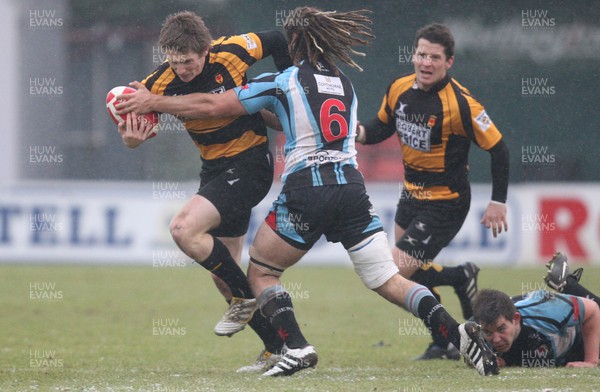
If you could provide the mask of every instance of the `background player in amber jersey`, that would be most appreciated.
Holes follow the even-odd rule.
[[[431,262],[459,231],[467,215],[470,205],[470,188],[468,178],[468,153],[471,142],[490,153],[493,185],[492,197],[481,221],[487,228],[491,228],[494,236],[507,229],[506,202],[508,182],[508,151],[500,133],[487,114],[484,108],[470,93],[447,73],[454,63],[454,40],[450,31],[443,25],[433,23],[417,31],[415,39],[414,73],[398,78],[389,85],[377,117],[368,123],[359,127],[357,141],[366,144],[379,143],[397,132],[400,141],[405,171],[404,188],[401,194],[395,219],[395,241],[394,256],[403,275],[433,290],[435,286],[452,285],[459,297],[465,319],[472,316],[471,301],[477,290],[476,280],[479,268],[471,262],[451,269]],[[442,347],[443,341],[435,341],[420,359],[449,357],[458,360],[458,354],[453,347]]]
[[[200,190],[183,207],[172,220],[170,230],[174,240],[183,252],[212,273],[217,286],[230,304],[229,309],[215,327],[216,335],[230,336],[241,330],[248,322],[266,345],[256,364],[239,370],[262,370],[270,361],[278,359],[283,342],[259,312],[254,313],[256,302],[240,265],[242,248],[250,217],[251,209],[262,200],[270,188],[273,176],[273,163],[268,147],[266,125],[260,113],[249,115],[234,115],[219,119],[182,119],[189,134],[199,150],[202,161]],[[257,61],[271,55],[278,69],[284,69],[291,65],[285,37],[278,31],[250,33],[213,40],[200,17],[192,12],[182,12],[168,16],[160,33],[159,44],[167,54],[167,60],[141,83],[131,83],[139,91],[127,97],[127,105],[121,105],[122,113],[129,112],[151,92],[160,95],[184,95],[195,92],[220,93],[246,82],[246,70]],[[118,126],[126,146],[136,147],[147,139],[147,132],[134,132],[123,123]]]
[[[351,58],[353,46],[366,43],[371,34],[366,24],[371,22],[361,11],[342,12],[330,11],[326,12],[310,7],[299,7],[293,11],[284,24],[294,65],[282,72],[262,75],[245,85],[220,95],[204,94],[170,97],[152,95],[140,113],[155,110],[202,118],[255,113],[264,108],[275,111],[280,121],[286,138],[283,188],[267,217],[258,230],[251,249],[248,276],[258,300],[260,310],[284,339],[287,349],[283,358],[263,375],[268,376],[289,375],[317,364],[317,351],[305,339],[296,320],[291,297],[279,280],[282,273],[301,259],[322,235],[330,242],[340,242],[347,251],[356,271],[365,285],[392,303],[403,307],[422,319],[434,334],[457,345],[469,363],[473,364],[481,375],[497,374],[497,369],[494,356],[484,342],[475,323],[458,324],[426,288],[401,276],[394,262],[383,227],[368,198],[361,173],[357,169],[355,143],[357,101],[351,81],[336,67],[336,60],[359,68]],[[306,22],[298,25],[295,18]]]

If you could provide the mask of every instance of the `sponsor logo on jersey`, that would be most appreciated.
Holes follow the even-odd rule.
[[[428,125],[411,122],[407,117],[405,110],[408,105],[401,102],[399,102],[399,107],[396,111],[396,128],[401,138],[402,143],[418,151],[429,152],[431,151],[431,144],[430,140],[431,134],[431,127],[428,126],[431,120],[431,116],[427,124]]]
[[[487,130],[492,124],[492,122],[484,109],[475,119],[475,121],[482,131],[487,131]]]
[[[209,93],[212,94],[220,94],[225,92],[225,87],[223,86],[221,86],[217,88],[210,91]]]
[[[306,157],[307,162],[320,164],[341,161],[345,159],[344,157],[334,155],[330,155],[328,151],[319,151],[314,154],[315,155],[310,155]]]
[[[344,89],[340,77],[327,76],[315,74],[314,76],[316,80],[318,91],[320,93],[333,95],[344,96]]]
[[[249,50],[257,48],[257,43],[248,35],[247,34],[243,34],[242,36],[246,41],[246,48]]]

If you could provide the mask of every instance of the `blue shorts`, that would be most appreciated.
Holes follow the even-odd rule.
[[[341,185],[330,185],[292,189],[280,194],[278,198],[274,203],[265,221],[280,237],[295,248],[308,251],[323,234],[329,242],[340,242],[347,249],[375,233],[383,230],[382,224],[371,203],[365,189],[364,184],[352,183]]]

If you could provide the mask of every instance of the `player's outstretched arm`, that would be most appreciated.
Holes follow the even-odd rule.
[[[379,143],[385,140],[391,136],[395,133],[395,127],[383,122],[377,118],[375,118],[365,123],[358,123],[356,131],[356,142],[363,144],[374,144]]]
[[[165,96],[153,94],[149,91],[140,82],[133,82],[129,85],[137,89],[136,93],[119,95],[118,99],[122,99],[124,101],[114,106],[119,114],[124,114],[132,111],[138,114],[146,113],[152,111],[164,113],[170,113],[177,116],[188,118],[206,118],[238,116],[247,114],[233,90],[229,90],[222,94],[215,94],[195,93],[186,95],[174,96]]]
[[[265,109],[264,109],[260,111],[260,113],[267,127],[276,131],[282,132],[283,128],[277,116],[273,113]]]
[[[121,121],[118,125],[118,131],[122,138],[125,145],[130,148],[136,148],[146,140],[148,139],[151,132],[155,125],[149,122],[139,121],[137,115],[134,113],[128,113],[127,116],[126,121]]]
[[[480,222],[487,228],[491,228],[494,237],[501,233],[508,230],[507,215],[507,209],[506,204],[509,176],[509,154],[507,146],[501,138],[489,151],[491,158],[492,188],[492,200],[488,205]]]
[[[584,347],[584,362],[570,362],[566,364],[566,367],[597,367],[600,353],[600,310],[596,302],[586,298],[580,298],[584,305],[585,315],[582,325],[582,331]]]

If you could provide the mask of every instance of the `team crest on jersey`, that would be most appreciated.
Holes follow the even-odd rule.
[[[432,128],[434,127],[437,120],[437,116],[433,115],[431,115],[428,120],[427,125],[428,128]]]
[[[219,73],[215,75],[215,80],[218,84],[222,84],[224,80],[223,76],[221,76],[223,75]]]
[[[548,355],[549,351],[548,347],[546,345],[542,345],[535,349],[535,351],[536,357],[540,358],[544,358]]]

